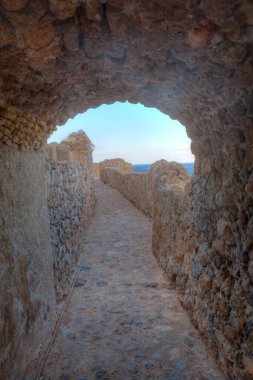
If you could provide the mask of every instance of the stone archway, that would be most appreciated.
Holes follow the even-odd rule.
[[[6,254],[4,262],[10,266],[15,257],[21,258],[15,273],[22,273],[23,289],[15,290],[15,282],[9,273],[6,278],[11,282],[15,293],[8,293],[3,313],[10,318],[2,342],[6,358],[12,350],[12,361],[18,356],[15,331],[21,323],[19,340],[32,333],[34,319],[38,325],[47,314],[55,296],[48,291],[46,297],[41,288],[41,284],[50,284],[50,273],[42,277],[48,265],[45,255],[41,263],[40,285],[36,289],[37,301],[32,303],[26,279],[34,266],[24,253],[29,252],[29,257],[38,251],[40,258],[48,250],[46,217],[39,213],[46,201],[37,189],[43,188],[42,173],[42,153],[38,152],[55,125],[62,124],[70,117],[89,108],[118,100],[142,103],[159,109],[184,124],[192,141],[192,149],[196,157],[196,176],[193,183],[192,226],[194,237],[192,252],[192,265],[211,268],[207,290],[200,286],[201,271],[195,277],[195,269],[185,281],[184,287],[187,298],[186,306],[194,322],[202,331],[209,345],[218,357],[223,368],[237,378],[252,375],[252,283],[253,279],[252,264],[253,197],[252,150],[253,135],[252,128],[252,21],[252,4],[251,0],[201,1],[151,1],[137,0],[123,1],[73,0],[69,1],[47,0],[1,0],[0,64],[1,74],[0,133],[2,178],[8,176],[8,186],[2,185],[3,249]],[[16,314],[9,306],[15,296],[27,305],[24,316]],[[17,248],[13,241],[13,230],[20,240]],[[25,363],[29,358],[29,349],[22,359]],[[37,351],[40,344],[35,344],[30,350]],[[32,217],[36,208],[37,218]],[[44,232],[41,239],[41,228]]]

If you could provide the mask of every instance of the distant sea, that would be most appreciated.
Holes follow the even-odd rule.
[[[136,165],[132,165],[132,171],[135,172],[148,172],[150,168],[151,164],[138,164]],[[194,173],[194,163],[183,163],[181,164],[185,167],[191,177]]]

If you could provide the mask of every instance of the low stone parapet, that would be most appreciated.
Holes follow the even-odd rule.
[[[115,158],[117,159],[107,159],[99,163],[99,170],[101,171],[102,169],[110,167],[111,168],[115,168],[119,169],[124,172],[128,172],[128,173],[132,172],[132,165],[124,160],[120,158]]]
[[[53,251],[54,269],[54,277],[57,300],[61,301],[67,293],[72,279],[72,274],[76,264],[81,254],[81,243],[83,238],[84,232],[88,225],[94,212],[95,198],[93,186],[92,165],[92,149],[91,142],[83,132],[79,132],[71,135],[60,144],[55,143],[49,144],[46,148],[46,155],[47,159],[46,166],[48,205],[50,224],[51,239]]]
[[[168,162],[165,160],[161,160],[154,163],[151,167],[149,173],[127,173],[115,168],[105,168],[101,170],[101,180],[116,189],[142,211],[153,218],[153,227],[152,240],[153,252],[162,267],[170,279],[174,282],[180,282],[182,275],[184,257],[190,236],[190,229],[189,210],[191,199],[189,190],[191,187],[191,179],[185,168],[181,165],[175,162]]]
[[[146,214],[151,216],[152,212],[151,208],[150,199],[148,196],[147,188],[148,184],[148,176],[144,173],[128,173],[121,170],[117,168],[113,168],[105,167],[100,172],[100,179],[105,183],[116,189],[130,201],[138,208]]]
[[[161,266],[169,277],[174,283],[178,283],[180,280],[184,266],[185,254],[189,239],[190,231],[189,209],[191,201],[189,191],[191,180],[184,177],[180,179],[177,177],[171,184],[167,176],[161,176],[157,182],[153,194],[153,225],[152,246],[153,252]]]
[[[153,216],[154,208],[154,193],[159,186],[172,184],[180,186],[183,186],[184,182],[190,178],[185,168],[180,164],[173,162],[168,162],[165,160],[160,160],[152,165],[148,173],[140,173],[126,172],[119,168],[109,167],[105,167],[100,170],[100,177],[102,181],[116,189],[121,193],[137,207],[149,216]]]
[[[98,178],[100,177],[99,164],[100,163],[94,163],[93,166],[93,176],[94,178]]]

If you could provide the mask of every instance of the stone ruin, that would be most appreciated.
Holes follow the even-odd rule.
[[[117,168],[125,172],[131,172],[132,170],[132,164],[128,163],[124,160],[120,158],[116,158],[114,159],[107,159],[101,162],[93,164],[93,174],[94,178],[100,178],[100,172],[105,168],[109,167],[113,168]]]
[[[95,204],[95,196],[93,186],[92,169],[93,165],[92,160],[92,144],[84,132],[80,131],[77,133],[73,133],[59,144],[55,143],[48,144],[45,148],[46,159],[47,196],[53,259],[54,281],[57,302],[64,300],[68,293],[71,284],[74,271],[82,251],[82,245],[84,238],[84,232],[93,216]]]
[[[253,372],[253,297],[253,130],[252,126],[253,110],[252,98],[253,72],[252,40],[253,14],[252,0],[159,0],[155,1],[133,0],[70,0],[2,0],[0,4],[0,145],[1,285],[1,349],[0,370],[3,378],[21,378],[43,347],[55,309],[55,297],[52,250],[45,185],[43,144],[58,124],[62,124],[69,118],[92,107],[124,100],[157,108],[184,124],[192,143],[192,151],[195,155],[195,174],[188,189],[191,201],[187,208],[187,217],[190,221],[190,238],[187,250],[188,269],[179,283],[186,309],[228,378],[237,379],[251,379]]]

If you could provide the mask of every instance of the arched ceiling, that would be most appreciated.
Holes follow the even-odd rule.
[[[239,111],[248,103],[253,80],[252,59],[253,19],[253,8],[251,0],[131,0],[127,1],[123,0],[2,0],[0,4],[0,90],[1,96],[11,104],[34,113],[43,120],[61,124],[78,113],[101,104],[127,100],[156,107],[187,125],[197,118],[202,118],[208,121],[217,110],[236,104]]]

